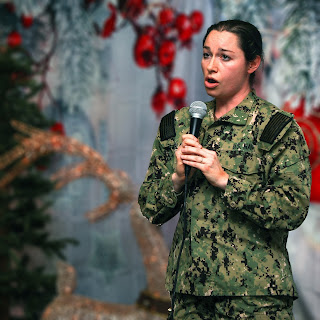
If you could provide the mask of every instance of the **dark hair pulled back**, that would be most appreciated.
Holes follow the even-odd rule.
[[[259,31],[255,26],[248,22],[240,20],[228,20],[222,21],[212,25],[208,28],[206,33],[203,39],[203,46],[207,37],[211,31],[215,30],[220,32],[225,31],[235,34],[238,38],[240,47],[244,53],[247,62],[253,61],[257,56],[261,56],[261,62],[263,62],[263,48],[262,39],[261,35]],[[254,80],[255,76],[255,72],[250,75],[250,84],[252,87]]]

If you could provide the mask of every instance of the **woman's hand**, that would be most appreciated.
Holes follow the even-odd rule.
[[[228,180],[229,176],[223,169],[217,156],[216,152],[203,148],[200,144],[197,138],[190,134],[182,135],[182,144],[176,152],[177,161],[176,174],[177,175],[176,180],[178,186],[182,187],[184,183],[184,168],[186,164],[194,168],[201,170],[204,175],[211,184],[224,190],[225,190]],[[174,174],[172,178],[174,182]]]
[[[172,176],[173,185],[176,192],[180,192],[181,189],[185,183],[185,166],[182,157],[183,149],[185,153],[185,147],[190,144],[199,148],[203,148],[202,147],[199,143],[197,138],[191,134],[187,134],[182,136],[182,140],[183,139],[182,143],[176,151],[175,153],[176,159],[176,168],[175,172]],[[192,169],[189,176],[191,177],[194,173],[194,169]]]

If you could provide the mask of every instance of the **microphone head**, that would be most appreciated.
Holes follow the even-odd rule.
[[[207,107],[205,103],[201,101],[195,101],[193,102],[192,102],[189,108],[189,112],[191,116],[191,117],[196,118],[203,119],[206,114],[207,110]]]

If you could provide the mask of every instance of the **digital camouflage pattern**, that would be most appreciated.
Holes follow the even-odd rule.
[[[229,175],[228,183],[225,191],[209,184],[201,171],[197,170],[190,180],[186,207],[188,235],[183,247],[177,281],[176,292],[205,296],[282,295],[297,296],[286,246],[288,231],[295,229],[303,222],[308,212],[311,181],[311,170],[309,160],[309,150],[301,130],[292,115],[281,110],[251,92],[242,103],[214,122],[215,101],[207,102],[208,112],[203,120],[199,138],[200,143],[207,149],[216,151],[222,166]],[[187,107],[175,112],[175,137],[161,141],[158,133],[154,143],[150,164],[139,194],[139,202],[143,215],[156,224],[163,224],[179,212],[183,203],[183,193],[175,193],[171,179],[175,166],[175,150],[182,142],[182,134],[188,133],[190,126],[190,115]],[[166,288],[171,292],[177,269],[177,259],[182,242],[183,220],[180,216],[173,239],[167,269]],[[292,118],[276,136],[272,143],[259,140],[272,115],[279,112]]]
[[[238,320],[242,319],[277,320],[292,320],[293,318],[292,309],[293,301],[292,297],[280,296],[263,296],[253,297],[249,296],[225,297],[200,297],[191,295],[177,294],[175,301],[174,314],[174,319],[193,320]]]

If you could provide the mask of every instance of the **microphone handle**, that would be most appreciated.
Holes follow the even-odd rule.
[[[191,117],[190,128],[190,134],[195,135],[193,136],[197,137],[199,136],[200,126],[201,128],[202,119],[193,117]],[[191,168],[189,165],[185,165],[185,176],[187,177],[189,175]]]
[[[191,134],[198,138],[201,125],[202,121],[202,119],[193,117],[191,118],[190,127],[190,134]]]

